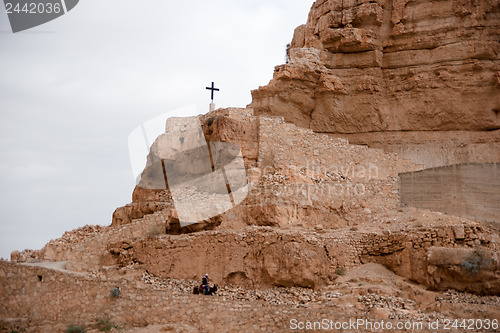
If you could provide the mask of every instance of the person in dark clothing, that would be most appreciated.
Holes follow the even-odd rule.
[[[209,293],[208,274],[204,274],[206,275],[202,278],[202,285],[205,289],[205,294],[208,294]]]

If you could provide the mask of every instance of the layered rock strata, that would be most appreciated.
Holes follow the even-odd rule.
[[[404,1],[395,0],[361,1],[319,0],[313,6],[306,24],[296,29],[290,51],[291,63],[277,67],[271,84],[253,91],[252,106],[258,114],[280,115],[302,127],[309,127],[319,132],[348,133],[391,131],[432,131],[467,130],[474,131],[500,129],[500,37],[498,33],[500,7],[498,1]]]
[[[269,84],[252,92],[253,99],[251,105],[257,115],[265,114],[281,116],[299,126],[347,138],[353,143],[364,144],[401,155],[427,167],[433,167],[472,162],[500,162],[500,39],[500,9],[498,1],[470,1],[466,0],[426,1],[388,0],[362,1],[319,0],[313,4],[307,23],[296,29],[290,49],[290,63],[276,67],[274,77]]]

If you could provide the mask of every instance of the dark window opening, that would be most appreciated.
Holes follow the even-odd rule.
[[[42,275],[38,275],[38,279],[41,283],[43,279],[43,276]]]

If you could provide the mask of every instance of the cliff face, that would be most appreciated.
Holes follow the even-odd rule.
[[[359,133],[389,131],[482,131],[500,129],[500,0],[445,0],[441,1],[375,0],[317,0],[312,8],[307,23],[296,29],[290,51],[290,63],[276,67],[273,80],[267,85],[252,92],[253,100],[251,105],[257,114],[283,115],[286,120],[319,132],[338,133]]]

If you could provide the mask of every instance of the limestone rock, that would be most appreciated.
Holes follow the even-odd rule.
[[[500,68],[498,35],[499,3],[483,1],[477,7],[473,2],[452,0],[418,3],[406,1],[382,0],[372,2],[360,1],[320,0],[313,5],[306,25],[297,28],[291,45],[291,63],[276,67],[273,80],[266,86],[253,91],[252,106],[257,114],[280,115],[300,126],[309,127],[319,132],[348,133],[391,131],[468,130],[491,130],[500,128],[500,86],[498,78]]]
[[[397,207],[400,202],[395,194],[399,186],[396,178],[399,172],[419,170],[418,166],[406,161],[400,160],[394,155],[383,153],[379,150],[351,145],[345,140],[315,133],[284,122],[282,118],[254,116],[251,109],[226,109],[215,111],[199,118],[207,142],[230,142],[241,149],[246,170],[248,186],[248,195],[245,200],[226,213],[215,223],[205,223],[206,231],[219,224],[224,228],[244,227],[248,225],[271,226],[291,226],[300,224],[313,228],[319,225],[326,229],[349,225],[353,220],[360,224],[368,221],[378,212]],[[173,209],[174,205],[169,189],[165,189],[163,173],[160,157],[169,154],[168,149],[180,150],[180,142],[163,149],[172,138],[165,134],[158,137],[153,145],[141,180],[134,190],[132,203],[117,209],[113,215],[113,227],[127,224],[157,212]],[[204,186],[212,190],[217,188],[217,183],[207,181]],[[383,189],[389,192],[382,200],[378,193]],[[175,227],[170,228],[168,219],[164,219],[168,229],[177,234]],[[165,157],[164,162],[167,169],[170,162]],[[221,193],[227,190],[222,182]],[[149,188],[155,183],[158,188]],[[196,185],[202,190],[202,185]]]
[[[13,252],[12,250],[10,257],[11,257],[11,261],[13,262],[17,262],[20,258],[21,253],[19,251],[15,250]]]
[[[434,288],[442,290],[452,289],[459,290],[463,290],[476,293],[496,293],[500,288],[498,281],[499,271],[498,252],[493,252],[489,250],[480,248],[472,249],[464,249],[433,247],[428,253],[428,270],[433,279],[432,283]]]

